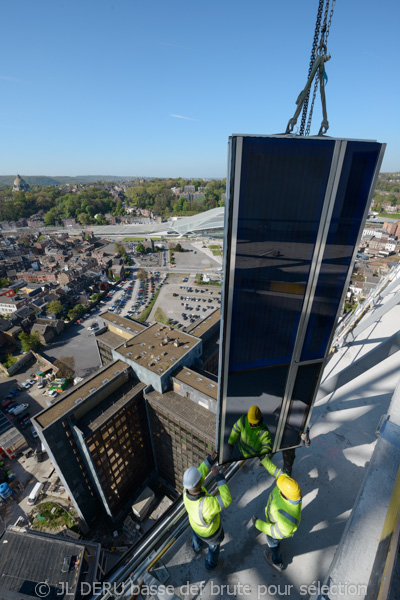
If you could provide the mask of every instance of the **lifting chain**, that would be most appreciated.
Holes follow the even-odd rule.
[[[297,109],[293,118],[289,120],[286,131],[286,133],[291,133],[299,115],[301,110],[303,110],[299,135],[309,135],[317,90],[320,84],[320,90],[323,116],[323,120],[318,135],[323,135],[329,129],[329,123],[327,117],[325,90],[325,83],[326,75],[323,64],[331,58],[327,51],[327,41],[329,34],[335,4],[337,0],[332,0],[332,6],[329,14],[329,8],[331,0],[319,0],[319,3],[310,64],[309,68],[307,84],[296,101]],[[307,115],[310,92],[311,87],[314,76],[315,78],[312,100],[306,127],[305,123]],[[324,19],[321,27],[321,21],[325,2]],[[319,33],[321,38],[317,47]]]
[[[318,42],[318,38],[320,33],[320,27],[324,2],[324,0],[319,0],[318,10],[313,42],[312,47],[309,68],[307,78],[311,77],[310,76],[315,59],[317,46]],[[307,115],[309,98],[310,94],[310,89],[304,101],[301,122],[299,133],[300,135],[304,135],[305,125]],[[315,97],[316,89],[314,95]]]

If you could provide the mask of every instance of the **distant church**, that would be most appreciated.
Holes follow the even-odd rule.
[[[13,188],[13,192],[22,191],[26,191],[30,189],[30,187],[17,173],[17,175],[14,181]]]

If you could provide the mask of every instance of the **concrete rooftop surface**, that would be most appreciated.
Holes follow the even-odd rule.
[[[229,483],[233,503],[221,514],[226,538],[221,546],[220,565],[211,573],[204,569],[206,549],[196,556],[191,549],[191,531],[189,527],[161,559],[168,573],[164,586],[173,586],[175,595],[183,599],[214,600],[232,598],[253,600],[284,598],[297,599],[313,597],[325,585],[335,553],[360,490],[377,440],[376,430],[382,416],[387,412],[391,398],[399,379],[400,355],[398,351],[353,378],[341,378],[335,390],[327,395],[319,394],[311,419],[311,446],[297,449],[292,476],[299,482],[303,492],[302,517],[300,527],[293,537],[281,543],[285,570],[279,573],[264,561],[263,552],[267,548],[265,535],[251,525],[252,514],[265,520],[265,505],[275,482],[263,467],[258,466],[258,458],[247,461]],[[400,329],[400,306],[396,305],[348,345],[344,346],[335,353],[327,364],[321,384],[321,390],[329,388],[329,380],[345,370]],[[341,582],[342,588],[326,598],[364,598],[366,590],[357,586],[357,565],[362,565],[363,554],[351,560],[355,566],[354,576]],[[282,466],[282,458],[279,452],[273,460],[277,466]],[[379,508],[380,490],[375,488],[376,507]],[[399,598],[399,590],[392,590],[391,599]],[[380,304],[387,302],[393,296],[389,293]],[[380,307],[376,307],[367,313],[369,317]],[[158,598],[167,597],[159,592]]]

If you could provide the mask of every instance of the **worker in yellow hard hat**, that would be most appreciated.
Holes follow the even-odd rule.
[[[228,444],[232,454],[235,443],[238,441],[238,447],[242,456],[248,458],[261,455],[265,455],[271,452],[271,435],[269,430],[263,421],[263,417],[260,408],[254,405],[249,408],[248,412],[240,417],[233,427],[228,440]]]
[[[270,552],[264,551],[264,557],[267,562],[279,571],[283,570],[284,566],[280,549],[280,543],[282,539],[292,537],[298,528],[301,518],[302,493],[299,484],[293,479],[287,475],[282,473],[281,469],[277,468],[269,460],[269,465],[263,464],[276,479],[277,484],[269,496],[265,511],[266,517],[266,521],[259,519],[255,516],[252,517],[252,524],[260,531],[265,532]]]

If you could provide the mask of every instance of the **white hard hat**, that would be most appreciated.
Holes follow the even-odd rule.
[[[196,487],[196,486],[200,481],[202,476],[199,470],[196,468],[192,466],[187,469],[184,474],[183,479],[183,484],[184,488],[188,489],[192,489]]]

